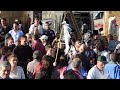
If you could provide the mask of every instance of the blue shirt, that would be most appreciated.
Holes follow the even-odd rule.
[[[114,72],[115,68],[117,65],[117,64],[111,61],[105,65],[105,68],[108,73],[109,73],[110,77],[110,79],[114,79]]]
[[[14,41],[14,44],[23,34],[24,33],[20,30],[19,29],[16,33],[14,30],[10,30],[9,33],[9,35],[10,33]]]

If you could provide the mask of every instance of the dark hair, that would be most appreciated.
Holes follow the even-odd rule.
[[[2,18],[0,19],[6,21],[6,18]]]
[[[20,24],[17,22],[12,23],[15,24],[18,26]]]
[[[57,66],[57,67],[55,68],[60,69],[65,66],[69,66],[68,65],[67,57],[65,55],[61,55],[60,57],[60,61]]]
[[[113,35],[110,34],[106,37],[109,38],[111,39],[109,40],[113,40]]]
[[[39,40],[39,35],[33,35],[34,40]]]

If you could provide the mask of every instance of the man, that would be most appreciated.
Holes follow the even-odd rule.
[[[48,43],[49,45],[50,43],[50,46],[55,38],[55,32],[52,30],[50,28],[49,22],[45,22],[43,28],[42,33],[41,31],[41,35],[45,35],[48,36],[48,41],[47,39]]]
[[[0,47],[4,46],[4,42],[5,38],[4,39],[5,35],[12,29],[7,25],[6,20],[6,18],[2,18],[0,22],[1,22],[0,25],[0,40],[1,44],[0,42]]]
[[[45,47],[39,40],[39,36],[37,35],[33,35],[33,40],[32,47],[33,51],[39,50],[39,52],[40,50],[42,54],[45,55],[46,51],[45,52]]]
[[[110,74],[110,79],[114,79],[114,69],[117,65],[116,60],[117,62],[117,54],[115,53],[111,53],[110,56],[110,62],[105,65],[105,66],[106,71]]]
[[[87,79],[109,79],[109,72],[108,74],[104,67],[107,61],[105,56],[99,56],[97,60],[97,64],[90,69],[87,76]]]
[[[42,53],[39,51],[35,51],[33,54],[33,61],[29,62],[27,66],[27,75],[29,79],[32,79],[33,74],[35,71],[38,65],[42,59]]]
[[[31,48],[32,44],[32,35],[28,33],[26,33],[27,41],[27,46],[28,44]]]
[[[3,33],[4,35],[8,33],[11,29],[10,26],[8,26],[6,22],[6,18],[2,18],[1,20],[2,30],[3,28]]]
[[[9,62],[6,60],[2,62],[0,66],[0,79],[10,79],[9,75],[10,75],[11,66]]]
[[[83,79],[83,78],[80,73],[80,70],[82,66],[82,62],[80,58],[74,58],[72,62],[72,69],[68,70],[69,71],[64,72],[64,79]],[[71,76],[70,77],[70,75],[71,75]]]
[[[11,34],[11,35],[14,40],[14,45],[16,41],[22,36],[23,36],[23,32],[21,30],[20,31],[18,26],[20,25],[16,22],[14,22],[13,25],[13,30],[11,30],[10,29],[9,34]]]
[[[18,60],[18,66],[19,64],[22,68],[23,66],[23,69],[26,70],[27,65],[29,61],[33,61],[32,60],[33,51],[31,47],[27,45],[27,37],[26,36],[22,36],[20,39],[20,45],[16,46],[13,51],[13,53],[17,56]],[[23,71],[25,72],[27,71]],[[25,73],[25,74],[26,74],[27,73]],[[27,78],[27,77],[26,76],[26,78]]]
[[[30,28],[31,23],[31,19],[29,13],[26,20],[27,28]]]
[[[39,23],[39,18],[35,17],[34,22],[35,23],[31,25],[29,29],[29,34],[34,34],[34,28],[37,28],[39,32],[40,35],[41,33],[42,27]]]

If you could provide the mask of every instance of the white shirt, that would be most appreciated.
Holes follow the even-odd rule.
[[[89,71],[87,77],[87,79],[109,79],[109,73],[107,73],[107,72],[104,68],[103,73],[103,75],[98,68],[97,69],[96,65],[92,67]]]
[[[10,74],[10,78],[13,79],[25,79],[25,75],[23,70],[22,67],[18,66],[17,67],[16,72],[12,72],[11,70]]]
[[[32,24],[29,29],[29,34],[33,34],[34,32],[35,25],[33,24]],[[38,28],[39,33],[41,33],[41,31],[42,27],[39,23]]]
[[[10,33],[14,41],[14,44],[23,34],[24,33],[20,30],[19,29],[16,33],[14,30],[10,30],[9,33],[9,35]]]

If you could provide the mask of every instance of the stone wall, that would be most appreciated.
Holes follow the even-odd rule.
[[[49,18],[54,19],[52,20],[56,23],[54,25],[53,23],[51,27],[53,28],[51,29],[53,29],[58,32],[59,32],[59,24],[62,18],[63,12],[64,11],[42,11],[42,19],[51,19]]]

